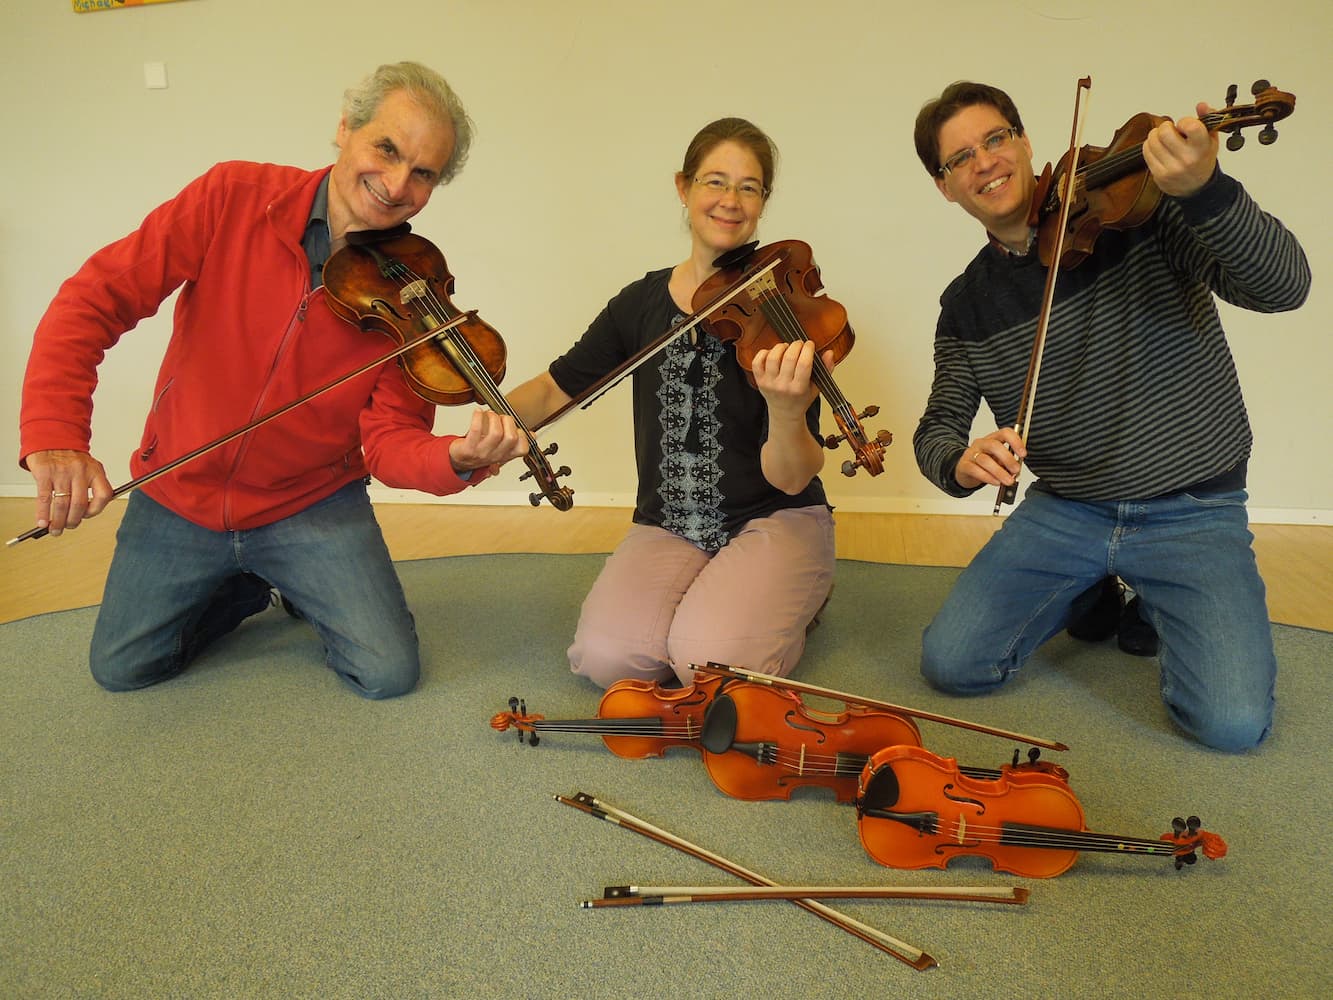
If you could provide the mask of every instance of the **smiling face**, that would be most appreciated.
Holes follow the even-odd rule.
[[[1025,134],[1007,142],[993,153],[980,147],[985,139],[1012,124],[992,105],[979,104],[965,107],[946,121],[938,131],[938,147],[942,162],[962,150],[974,148],[974,155],[966,164],[935,179],[935,183],[946,199],[959,205],[996,237],[1012,246],[1026,243],[1029,228],[1027,220],[1035,189],[1030,142]]]
[[[766,197],[763,193],[768,183],[758,159],[746,145],[728,140],[715,145],[701,160],[693,176],[677,175],[676,184],[681,199],[686,207],[692,239],[696,249],[706,250],[715,257],[751,241],[763,211]],[[745,193],[756,188],[761,192],[758,196]],[[719,181],[714,186],[705,181]]]
[[[361,129],[348,129],[345,119],[340,122],[336,138],[340,153],[330,175],[329,194],[330,231],[335,242],[349,231],[389,229],[411,218],[425,207],[454,148],[455,135],[450,123],[432,116],[406,91],[398,90],[387,94],[372,118]]]

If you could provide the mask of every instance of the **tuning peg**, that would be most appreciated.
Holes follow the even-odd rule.
[[[1226,142],[1226,146],[1228,150],[1234,152],[1242,148],[1245,143],[1245,138],[1239,131],[1231,133]]]
[[[1266,90],[1270,89],[1271,85],[1269,81],[1265,79],[1260,79],[1255,81],[1251,88],[1251,93],[1253,96],[1257,96]]]
[[[1225,106],[1228,108],[1232,107],[1236,99],[1238,91],[1238,87],[1234,82],[1228,86],[1225,101]]]
[[[1275,127],[1270,122],[1258,133],[1258,141],[1263,145],[1270,145],[1274,143],[1278,137],[1278,133]]]
[[[509,707],[511,712],[517,712],[519,705],[519,701],[517,697],[511,697],[508,701]]]

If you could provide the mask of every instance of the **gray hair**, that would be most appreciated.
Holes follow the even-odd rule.
[[[475,128],[460,99],[444,78],[434,71],[416,62],[405,61],[381,66],[357,86],[347,90],[344,95],[343,117],[349,130],[356,130],[366,125],[376,114],[383,100],[394,91],[405,91],[441,122],[448,121],[452,126],[455,137],[453,152],[441,171],[437,184],[443,185],[453,179],[466,163]]]

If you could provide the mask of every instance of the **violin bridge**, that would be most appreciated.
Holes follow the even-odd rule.
[[[409,304],[416,299],[427,299],[430,293],[426,280],[419,278],[404,285],[400,293],[400,301],[405,305]]]

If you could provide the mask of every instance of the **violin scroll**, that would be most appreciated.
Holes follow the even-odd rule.
[[[1216,130],[1230,133],[1226,143],[1228,150],[1236,151],[1243,147],[1246,138],[1240,133],[1243,128],[1262,125],[1258,138],[1261,145],[1270,145],[1276,141],[1278,133],[1273,123],[1289,116],[1294,109],[1295,97],[1291,94],[1277,90],[1267,80],[1259,79],[1251,86],[1251,93],[1255,100],[1253,104],[1236,107],[1234,103],[1237,92],[1236,84],[1228,86],[1224,110],[1215,114],[1224,118],[1224,123],[1218,124]],[[1205,115],[1204,121],[1207,126],[1212,115]]]
[[[493,729],[500,732],[506,731],[512,726],[517,729],[519,742],[523,743],[527,734],[526,742],[533,746],[538,745],[540,738],[537,732],[537,723],[544,719],[544,716],[536,714],[528,715],[525,702],[512,696],[509,700],[509,711],[497,713],[491,720],[490,724]]]
[[[1228,848],[1222,837],[1201,829],[1201,819],[1197,816],[1191,816],[1187,819],[1175,817],[1172,822],[1172,832],[1163,834],[1160,839],[1174,844],[1175,870],[1181,870],[1183,866],[1195,864],[1198,859],[1195,850],[1202,850],[1204,856],[1210,860],[1220,859],[1227,854]]]
[[[841,473],[849,478],[855,476],[858,469],[865,468],[871,476],[878,475],[883,471],[883,452],[893,439],[892,433],[885,429],[879,430],[873,439],[868,439],[860,421],[878,414],[879,406],[871,404],[848,421],[835,406],[834,415],[841,433],[836,435],[827,435],[822,442],[826,449],[835,450],[842,442],[846,442],[854,449],[856,460],[848,459],[842,463]]]

